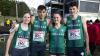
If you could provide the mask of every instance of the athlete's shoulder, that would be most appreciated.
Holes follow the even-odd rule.
[[[83,16],[79,15],[77,16],[81,19],[85,18]]]
[[[39,19],[39,16],[34,16],[34,21],[35,21]]]
[[[84,16],[79,16],[82,22],[82,23],[86,23],[86,18],[82,17]]]
[[[8,31],[13,32],[14,32],[18,30],[19,24],[16,24],[16,25]]]
[[[62,25],[62,29],[66,30],[67,27],[66,26],[62,24],[61,27]]]

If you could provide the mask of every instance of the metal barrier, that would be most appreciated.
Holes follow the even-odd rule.
[[[9,34],[0,34],[0,56],[4,56],[5,51],[6,47],[5,49],[6,45],[6,44]]]

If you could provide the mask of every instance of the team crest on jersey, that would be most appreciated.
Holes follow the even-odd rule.
[[[77,21],[80,22],[80,20]]]
[[[65,30],[61,29],[62,32]]]
[[[19,34],[23,32],[21,31],[18,32]]]
[[[46,22],[43,23],[46,24]]]

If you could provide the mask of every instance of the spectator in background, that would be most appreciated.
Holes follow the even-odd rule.
[[[91,54],[94,55],[94,52],[96,47],[95,42],[96,44],[96,28],[93,24],[92,20],[88,21],[87,22],[87,27],[89,38],[89,45]]]
[[[97,55],[95,56],[100,56],[100,20],[98,19],[96,19],[94,23],[94,25],[96,29],[95,32],[96,30],[96,37],[95,35],[96,39],[96,44],[95,42],[96,47],[95,51],[94,56]]]

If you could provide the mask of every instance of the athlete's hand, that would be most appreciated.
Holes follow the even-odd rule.
[[[90,51],[89,47],[86,47],[86,51],[87,55],[90,55]]]

